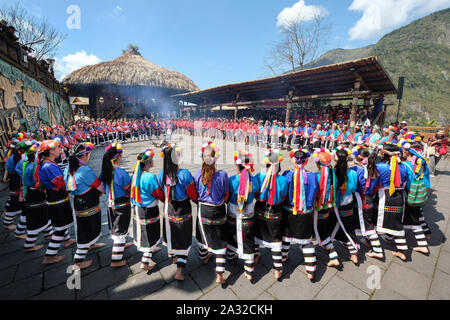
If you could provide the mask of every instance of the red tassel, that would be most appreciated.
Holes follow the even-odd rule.
[[[394,181],[395,187],[401,187],[401,179],[400,172],[398,164],[398,161],[396,164],[395,180]]]

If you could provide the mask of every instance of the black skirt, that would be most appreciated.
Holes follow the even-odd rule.
[[[288,242],[293,243],[299,244],[303,245],[311,243],[313,235],[314,214],[312,208],[308,211],[304,213],[293,215],[292,208],[288,209],[287,207],[284,207],[282,221],[283,219],[283,239]]]
[[[129,228],[131,216],[131,212],[130,199],[127,197],[122,197],[114,201],[115,206],[111,208],[110,206],[108,209],[108,221],[112,236],[126,236]]]
[[[32,188],[28,188],[27,192],[25,209],[27,234],[37,235],[40,232],[44,230],[50,223],[48,212],[46,199],[46,195],[44,191]]]
[[[421,225],[422,224],[421,217],[423,221],[423,208],[420,206],[410,206],[406,201],[405,206],[405,211],[403,224],[405,229],[414,229]]]
[[[378,206],[376,205],[374,197],[371,195],[365,195],[359,196],[359,194],[355,194],[357,200],[355,203],[355,211],[356,209],[355,217],[357,217],[356,225],[360,227],[359,228],[363,236],[368,236],[372,234],[376,233],[377,216],[378,212]]]
[[[355,231],[358,227],[356,217],[357,212],[354,207],[354,203],[353,201],[347,205],[341,206],[338,209],[339,217],[342,223],[342,227],[337,219],[336,214],[331,214],[330,218],[333,223],[335,227],[334,232],[331,238],[344,242],[350,241],[349,236],[356,244],[357,239]]]
[[[254,218],[238,219],[229,215],[228,214],[227,220],[228,248],[238,253],[240,258],[245,259],[249,259],[253,258],[254,253],[255,249],[255,231],[256,219]]]
[[[76,216],[77,228],[77,244],[79,248],[88,248],[96,242],[101,237],[101,210],[99,202],[99,192],[92,187],[88,192],[82,195],[74,195],[74,207]]]
[[[160,230],[160,220],[159,209],[157,205],[153,207],[146,208],[135,206],[132,207],[134,217],[133,218],[133,234],[134,242],[137,247],[139,251],[148,253],[153,251],[154,247],[158,245],[161,237]]]
[[[335,225],[333,217],[331,216],[335,214],[333,208],[321,210],[317,212],[317,219],[315,219],[315,226],[314,226],[316,233],[316,239],[320,245],[325,244],[331,241],[331,235],[334,229]]]
[[[5,211],[10,213],[19,214],[21,211],[23,206],[20,202],[21,177],[16,173],[9,173],[9,198],[5,205]]]
[[[281,247],[283,233],[282,210],[282,204],[271,206],[267,205],[267,202],[257,201],[255,205],[256,226],[255,231],[255,236],[257,244],[268,247],[273,248],[278,248],[279,246],[278,244],[274,246],[273,243],[280,243]]]
[[[65,230],[72,225],[74,221],[72,207],[70,203],[70,197],[67,191],[63,190],[59,191],[51,190],[46,190],[47,195],[48,209],[48,214],[54,228],[57,231]]]
[[[163,236],[164,242],[168,247],[168,253],[172,255],[187,256],[192,242],[192,209],[190,199],[188,198],[182,201],[178,201],[172,200],[168,202],[168,217],[164,217],[163,230]],[[170,238],[168,241],[167,225],[170,229]]]
[[[196,237],[200,246],[216,254],[225,254],[227,245],[227,230],[226,225],[227,217],[225,204],[218,206],[211,206],[199,203],[198,206],[198,226],[196,230]]]
[[[388,188],[383,189],[385,190],[380,190],[379,199],[379,206],[377,224],[377,232],[385,233],[394,236],[404,236],[405,232],[403,226],[403,222],[405,199],[405,195],[404,190],[396,190],[390,197]]]

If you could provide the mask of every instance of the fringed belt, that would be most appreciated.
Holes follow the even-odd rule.
[[[101,209],[99,205],[97,206],[87,210],[81,211],[75,211],[76,216],[82,217],[86,217],[91,216],[95,214],[100,212],[101,210]]]
[[[242,219],[241,222],[242,226],[249,226],[254,224],[254,221],[252,220],[246,219]],[[236,219],[232,218],[234,219],[230,219],[227,221],[231,224],[235,225],[236,223]]]
[[[319,213],[318,215],[318,219],[327,219],[329,215],[329,210],[327,213],[321,214]]]
[[[182,223],[186,221],[187,221],[192,218],[192,212],[191,214],[183,215],[185,216],[177,217],[169,216],[169,220],[172,222],[177,223]]]
[[[212,220],[205,218],[202,217],[202,224],[209,225],[220,225],[224,224],[227,220],[227,219],[226,215],[225,217],[217,220]]]
[[[118,209],[123,208],[127,206],[130,206],[130,202],[126,202],[126,203],[115,205],[111,208],[116,209]]]
[[[48,202],[49,207],[50,206],[54,206],[57,205],[62,204],[70,200],[70,197],[68,196],[64,199],[53,202]]]
[[[402,213],[403,211],[403,207],[391,206],[385,206],[384,209],[386,212],[395,213]]]
[[[281,220],[281,214],[277,215],[272,215],[268,213],[257,211],[256,214],[260,217],[270,221],[276,221]]]
[[[44,202],[34,203],[26,203],[26,207],[29,208],[36,208],[43,207],[48,204],[46,203],[48,202],[42,201]]]
[[[158,215],[157,217],[148,219],[140,219],[140,224],[143,225],[152,224],[158,221],[159,221],[160,217]]]
[[[344,217],[349,216],[351,216],[353,213],[353,209],[349,209],[351,210],[345,210],[339,211],[340,216]]]
[[[305,211],[298,211],[297,214],[300,215],[305,214],[309,214],[313,212],[313,208],[311,208],[313,207],[309,208]],[[290,212],[288,213],[292,213],[293,212],[293,208],[292,207],[288,207],[284,206],[283,209],[285,210]]]

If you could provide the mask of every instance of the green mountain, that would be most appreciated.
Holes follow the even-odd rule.
[[[346,61],[371,56],[378,56],[396,85],[399,76],[405,76],[404,95],[400,115],[400,119],[406,119],[409,123],[417,125],[425,125],[433,120],[441,125],[450,124],[450,7],[414,21],[408,25],[387,34],[374,45],[356,49],[338,49],[330,50],[307,66],[314,67]],[[388,101],[395,104],[389,108],[387,121],[395,120],[397,101],[395,96],[388,97]]]

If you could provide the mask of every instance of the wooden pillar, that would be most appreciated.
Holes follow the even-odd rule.
[[[290,115],[292,107],[292,99],[294,94],[295,88],[290,88],[288,96],[288,102],[286,108],[286,112],[285,123],[286,123],[290,121]]]
[[[239,101],[240,97],[240,93],[237,93],[236,96],[234,103],[235,105],[235,121],[237,121],[238,117],[238,109],[237,102]]]
[[[351,114],[350,119],[350,126],[351,132],[354,132],[354,128],[356,124],[356,111],[358,103],[359,94],[360,84],[361,84],[360,79],[357,79],[354,85],[354,93],[353,97]]]
[[[286,112],[285,123],[289,122],[292,105],[292,102],[288,102],[286,108]]]

